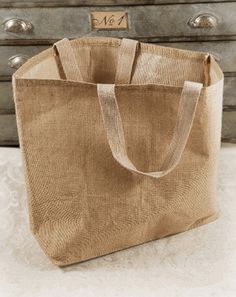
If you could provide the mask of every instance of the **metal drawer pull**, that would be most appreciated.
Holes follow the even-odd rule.
[[[8,60],[8,65],[12,68],[17,69],[23,65],[28,59],[28,57],[24,55],[15,55],[11,57]]]
[[[218,22],[217,18],[214,15],[206,13],[205,14],[201,14],[191,19],[190,19],[188,23],[190,27],[195,28],[213,28],[217,26]]]
[[[16,18],[12,18],[7,20],[2,23],[4,31],[8,32],[17,33],[27,33],[31,31],[33,27],[33,25],[28,21],[27,21],[20,19]]]

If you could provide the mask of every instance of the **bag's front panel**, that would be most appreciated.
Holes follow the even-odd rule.
[[[210,95],[207,99],[201,96],[189,142],[179,165],[172,173],[158,180],[133,174],[119,165],[112,156],[106,139],[106,135],[100,112],[95,86],[69,83],[28,83],[26,88],[25,82],[19,81],[16,85],[16,104],[19,130],[27,178],[32,229],[44,250],[58,265],[64,265],[94,257],[160,237],[185,230],[201,222],[203,218],[213,217],[216,211],[215,199],[215,162],[220,136],[212,130],[219,120],[218,107],[221,103]],[[154,86],[140,87],[117,87],[117,96],[126,135],[128,152],[138,167],[144,170],[154,170],[159,167],[171,138],[176,119],[178,105],[181,90]]]
[[[101,117],[99,105],[96,93],[96,88],[67,86],[41,85],[35,86],[30,84],[25,87],[16,86],[16,105],[19,131],[24,157],[28,188],[31,217],[31,226],[45,252],[59,263],[68,263],[73,262],[97,255],[96,246],[89,252],[89,247],[92,241],[103,242],[109,233],[108,229],[121,229],[120,222],[127,224],[131,221],[130,212],[135,211],[135,197],[139,197],[139,177],[135,178],[132,174],[118,165],[111,155]],[[124,195],[124,200],[119,198]]]

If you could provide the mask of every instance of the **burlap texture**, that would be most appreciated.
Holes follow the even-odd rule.
[[[216,201],[217,159],[220,144],[222,104],[223,75],[219,67],[209,54],[172,49],[144,43],[135,44],[136,49],[121,52],[121,40],[112,38],[82,38],[71,42],[70,54],[64,55],[59,42],[54,48],[45,51],[26,62],[13,76],[14,95],[20,144],[23,156],[28,195],[30,222],[32,231],[44,251],[55,264],[61,266],[70,264],[106,254],[148,241],[187,230],[213,220],[217,217],[218,210]],[[179,104],[185,81],[191,81],[193,86],[204,85],[200,90],[200,97],[195,99],[188,110],[192,113],[193,121],[189,120],[188,112],[179,113]],[[110,93],[115,113],[120,112],[118,122],[107,130],[108,116],[106,97],[98,98],[103,95],[107,84],[111,84]],[[109,131],[115,141],[119,140],[118,158],[115,158],[114,148],[109,141]],[[163,172],[168,167],[169,171],[155,177],[146,175],[141,173]],[[173,166],[173,157],[179,153],[179,158]],[[117,138],[116,131],[121,131],[121,138]],[[196,95],[195,90],[189,101]],[[99,94],[99,86],[104,89]],[[187,137],[187,144],[182,140]],[[124,168],[123,160],[128,165]]]

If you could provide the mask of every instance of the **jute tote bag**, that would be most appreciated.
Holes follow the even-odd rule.
[[[217,216],[218,210],[216,200],[217,156],[220,147],[223,74],[213,57],[208,54],[167,48],[126,39],[121,40],[113,38],[83,38],[71,41],[65,39],[58,42],[51,48],[30,59],[13,75],[14,94],[20,143],[23,156],[29,201],[30,222],[32,231],[44,251],[56,265],[63,266],[116,251],[152,240],[187,230],[214,220]]]

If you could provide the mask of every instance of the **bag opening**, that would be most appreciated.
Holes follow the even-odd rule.
[[[202,83],[206,87],[217,82],[220,79],[219,74],[212,65],[213,58],[207,53],[196,52],[169,48],[151,44],[139,43],[135,56],[130,84],[155,84],[175,86],[182,86],[185,80]],[[70,42],[74,52],[75,57],[80,69],[84,82],[93,83],[104,83],[111,84],[115,82],[116,71],[118,62],[119,51],[121,40],[114,38],[99,38],[83,38],[74,40]],[[62,79],[59,73],[57,60],[52,48],[51,48],[30,59],[13,75],[18,78],[31,79],[49,79],[58,80]]]

